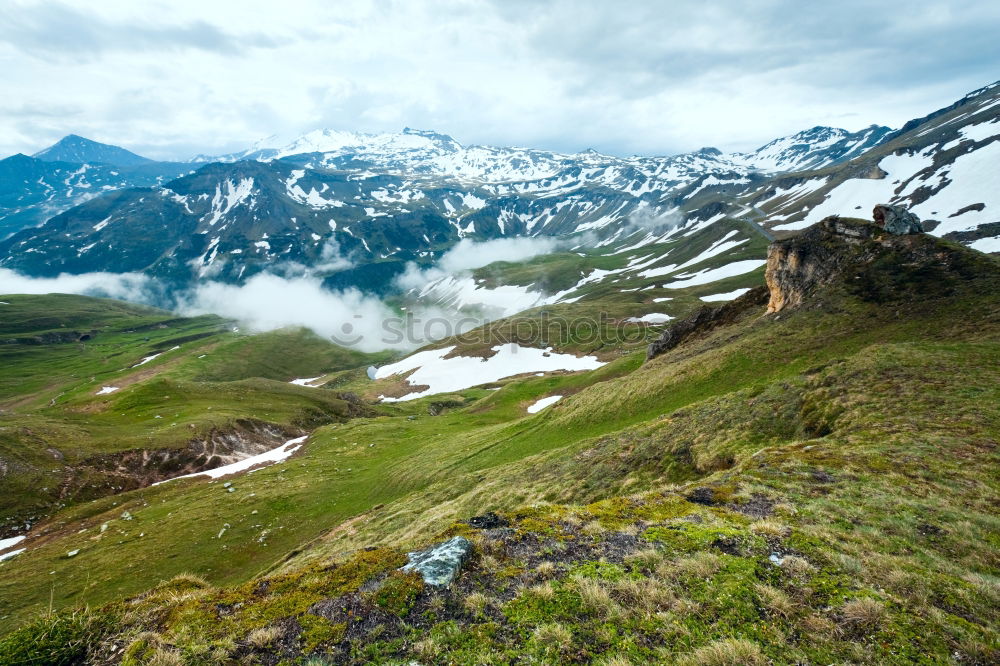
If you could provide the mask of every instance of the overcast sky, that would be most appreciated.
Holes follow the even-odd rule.
[[[154,158],[185,158],[198,152],[225,153],[272,134],[291,135],[322,127],[367,131],[397,131],[406,126],[449,133],[461,142],[529,146],[572,152],[592,147],[611,154],[670,154],[712,145],[728,150],[752,148],[779,136],[819,124],[856,129],[875,123],[895,126],[948,104],[970,91],[1000,78],[1000,1],[813,2],[756,0],[752,2],[453,0],[381,2],[216,0],[36,2],[3,1],[0,10],[0,154],[33,153],[69,132],[120,145]]]

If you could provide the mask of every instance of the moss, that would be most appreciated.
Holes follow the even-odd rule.
[[[641,577],[636,574],[628,573],[622,566],[612,563],[597,561],[592,561],[581,564],[570,569],[569,575],[601,580],[608,581],[615,581],[627,578],[636,578]]]
[[[382,609],[401,617],[405,617],[413,607],[417,599],[424,589],[424,584],[421,576],[414,572],[403,572],[395,571],[374,590],[366,595],[368,600]]]
[[[310,614],[305,614],[298,619],[302,632],[299,637],[307,654],[317,651],[321,646],[330,646],[343,640],[347,628],[345,623],[333,623],[322,617]]]
[[[675,521],[667,525],[648,527],[643,534],[645,539],[665,544],[670,549],[684,553],[700,551],[714,547],[718,549],[733,550],[745,549],[751,545],[759,547],[763,542],[760,538],[750,534],[747,530],[723,525],[705,524],[683,521]]]

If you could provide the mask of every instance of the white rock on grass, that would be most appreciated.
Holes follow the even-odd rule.
[[[409,562],[400,569],[404,571],[415,571],[421,575],[425,584],[440,587],[446,587],[453,581],[465,560],[472,552],[472,543],[467,539],[461,536],[455,536],[449,540],[426,549],[408,553]]]

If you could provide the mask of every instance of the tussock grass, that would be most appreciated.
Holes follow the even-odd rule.
[[[550,623],[541,625],[535,629],[532,635],[532,640],[544,649],[559,654],[569,650],[572,644],[573,637],[571,631],[563,625],[558,623]]]
[[[681,666],[756,666],[766,664],[768,661],[758,645],[750,641],[739,639],[721,639],[704,646],[681,658],[676,662]]]
[[[282,636],[284,632],[280,627],[272,625],[273,626],[262,627],[254,630],[249,633],[246,638],[246,642],[252,646],[259,648],[264,648],[271,644]]]

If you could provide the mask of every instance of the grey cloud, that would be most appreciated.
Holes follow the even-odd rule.
[[[639,97],[705,77],[723,83],[732,78],[778,71],[814,85],[840,89],[846,79],[854,86],[875,85],[898,86],[902,81],[932,83],[958,74],[989,79],[1000,58],[1000,4],[969,1],[945,3],[925,0],[875,3],[857,0],[834,3],[765,2],[719,2],[708,4],[662,3],[616,5],[611,3],[561,1],[544,5],[496,0],[496,10],[516,31],[524,31],[536,57],[566,67],[574,93],[592,91],[624,97]]]
[[[5,43],[29,55],[48,61],[71,57],[77,60],[91,59],[104,52],[164,52],[191,49],[234,56],[251,48],[277,48],[288,42],[262,33],[234,34],[202,20],[173,24],[161,16],[150,16],[149,20],[128,22],[107,20],[94,13],[81,11],[63,4],[48,3],[4,7],[0,9],[0,43]]]

